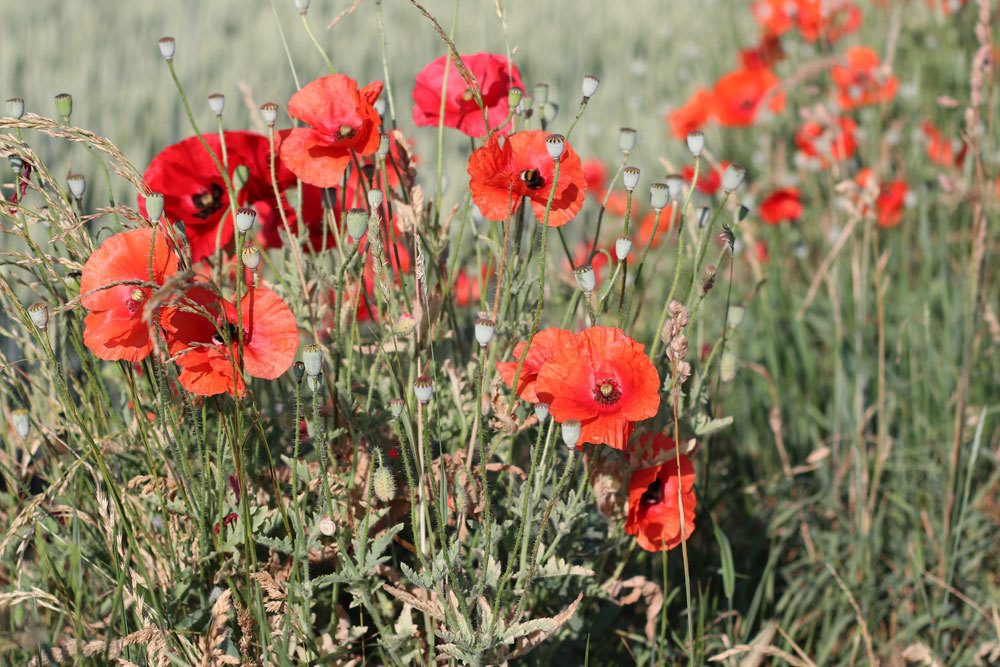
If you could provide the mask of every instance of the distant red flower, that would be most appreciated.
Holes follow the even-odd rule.
[[[598,289],[609,265],[610,257],[614,256],[614,247],[603,247],[599,244],[593,257],[591,259],[591,243],[587,241],[580,241],[574,248],[572,252],[573,267],[570,267],[570,261],[567,257],[561,261],[569,280],[574,280],[572,273],[572,268],[579,268],[589,263],[595,272],[595,285]]]
[[[777,225],[784,221],[794,221],[799,219],[803,212],[803,206],[801,202],[799,190],[795,188],[787,188],[774,191],[761,202],[759,209],[761,219],[768,224]]]
[[[927,5],[929,6],[940,5],[943,14],[946,16],[957,13],[963,8],[967,0],[927,0]]]
[[[842,61],[831,68],[831,76],[838,89],[838,102],[843,109],[851,109],[863,106],[889,102],[893,99],[898,88],[898,79],[883,70],[878,55],[871,47],[850,47],[845,53]]]
[[[964,142],[960,142],[957,152],[955,145],[944,137],[940,131],[930,121],[926,121],[921,128],[927,141],[927,154],[929,159],[936,164],[947,167],[960,167],[964,161],[967,148]]]
[[[777,113],[785,108],[785,95],[781,92],[779,78],[770,69],[739,69],[725,75],[717,81],[712,94],[712,98],[715,119],[723,126],[744,127],[752,125],[755,121],[762,104],[766,103],[768,110]]]
[[[247,391],[237,365],[237,343],[241,326],[243,338],[243,367],[250,376],[265,379],[275,379],[288,370],[298,348],[299,336],[295,318],[290,309],[278,295],[266,288],[251,289],[240,301],[240,319],[234,304],[222,299],[205,287],[195,286],[188,290],[182,301],[164,310],[163,325],[169,350],[180,368],[179,381],[191,393],[208,396],[226,392],[242,397]],[[226,343],[223,333],[227,334],[230,342]]]
[[[704,88],[699,88],[691,96],[685,104],[669,113],[667,119],[673,135],[679,139],[683,139],[692,132],[699,130],[707,124],[712,114],[712,93]]]
[[[793,0],[757,0],[752,2],[750,8],[754,18],[767,36],[780,36],[792,29],[794,22],[794,16],[797,10],[797,3]]]
[[[604,444],[619,450],[624,449],[634,423],[655,416],[660,402],[659,390],[660,380],[656,369],[644,352],[644,346],[628,337],[620,328],[596,326],[584,330],[543,365],[538,372],[535,388],[539,400],[549,404],[550,413],[557,422],[577,420],[582,426],[578,447],[585,443]]]
[[[607,203],[605,208],[606,214],[617,217],[624,217],[626,213],[627,209],[628,198],[625,192],[616,190],[611,192],[607,199]]]
[[[714,168],[703,161],[698,180],[697,189],[707,195],[714,196],[718,191],[722,184],[722,175],[729,163],[728,161],[723,161],[718,168]],[[694,165],[685,165],[682,169],[682,176],[685,182],[690,184],[694,178]]]
[[[515,392],[522,400],[537,404],[540,400],[537,394],[537,377],[542,367],[565,347],[574,341],[575,335],[570,331],[552,327],[537,332],[533,339],[519,376]],[[519,342],[514,348],[509,362],[497,362],[496,367],[499,374],[508,387],[513,388],[519,362],[525,348],[525,342]]]
[[[381,120],[373,105],[382,92],[382,82],[376,81],[359,90],[355,80],[343,74],[333,74],[314,80],[295,93],[289,101],[288,110],[291,116],[308,124],[309,128],[295,128],[281,141],[280,154],[285,164],[304,182],[320,187],[335,187],[339,185],[353,153],[364,156],[375,153],[379,146]]]
[[[875,216],[876,222],[880,227],[889,228],[895,227],[900,223],[909,188],[906,182],[902,180],[886,181],[878,183],[879,191],[875,203]],[[856,182],[862,187],[868,187],[875,175],[869,167],[861,170],[856,177]]]
[[[509,114],[508,94],[511,87],[524,88],[519,70],[505,56],[486,53],[461,55],[462,61],[475,77],[487,115],[488,127],[484,126],[483,115],[472,90],[459,72],[453,61],[446,64],[447,56],[442,56],[428,64],[416,77],[413,93],[413,121],[416,126],[437,126],[440,122],[442,91],[446,66],[448,71],[448,77],[445,89],[444,126],[457,129],[471,137],[483,137],[506,122]]]
[[[634,470],[629,483],[628,515],[625,527],[626,533],[635,536],[639,546],[648,551],[667,551],[679,545],[693,533],[695,525],[696,496],[694,492],[695,474],[690,459],[680,454],[680,464],[673,456],[656,466]],[[681,527],[683,511],[683,532]]]
[[[606,193],[606,188],[608,172],[603,162],[598,159],[589,159],[582,162],[582,167],[584,172],[586,183],[586,191],[599,201],[603,200]]]
[[[776,36],[771,34],[765,34],[757,46],[740,51],[740,61],[744,69],[752,70],[757,69],[767,69],[784,59],[785,55],[780,39]]]
[[[854,120],[847,116],[842,116],[836,121],[836,125],[811,120],[804,123],[795,135],[796,145],[803,154],[818,160],[821,166],[828,167],[831,160],[839,162],[851,157],[856,152],[857,144],[855,136],[856,124]]]
[[[658,247],[667,236],[667,231],[670,226],[673,213],[673,203],[666,206],[661,212],[658,227],[656,224],[656,213],[651,211],[644,216],[640,222],[639,227],[635,239],[640,247],[644,247],[652,239],[651,248]],[[653,236],[654,231],[655,226],[655,236]]]
[[[821,39],[830,43],[835,43],[845,36],[856,31],[861,26],[862,14],[860,7],[847,0],[797,0],[797,11],[795,19],[796,25],[805,41],[812,42]]]
[[[164,215],[172,222],[183,221],[192,259],[196,262],[213,254],[218,248],[227,246],[233,237],[234,229],[229,197],[222,177],[198,137],[190,137],[164,149],[151,162],[144,175],[144,180],[152,191],[161,193],[164,198]],[[280,247],[282,243],[278,230],[283,227],[278,209],[270,172],[270,148],[268,138],[251,132],[229,131],[224,133],[230,181],[239,167],[246,167],[248,174],[247,181],[237,194],[236,207],[253,207],[257,212],[258,239],[263,247]],[[323,211],[320,192],[316,187],[303,186],[302,213],[312,241],[320,240],[323,232]],[[275,167],[279,193],[295,186],[296,177],[278,160]],[[222,163],[222,142],[218,134],[203,134],[204,139],[218,160]],[[298,225],[294,209],[282,194],[281,201],[291,230],[296,230]],[[145,199],[139,198],[139,211],[145,215]]]
[[[154,290],[150,287],[133,284],[113,284],[122,281],[139,281],[161,285],[178,270],[178,259],[171,247],[171,243],[157,226],[154,237],[154,228],[144,228],[122,232],[108,238],[90,256],[84,266],[80,283],[81,303],[90,313],[85,317],[84,343],[100,359],[139,362],[149,355],[153,347],[150,323],[143,320],[144,304]]]
[[[764,240],[760,239],[755,242],[754,247],[754,255],[757,261],[761,264],[765,264],[769,262],[769,252],[767,244]]]
[[[555,171],[555,163],[546,150],[546,132],[538,130],[516,132],[508,138],[501,138],[495,134],[469,157],[468,169],[473,200],[485,218],[492,220],[504,220],[516,211],[525,196],[529,199],[536,219],[543,221]],[[587,181],[579,157],[567,141],[560,159],[560,173],[548,220],[549,226],[558,227],[567,223],[582,209]]]

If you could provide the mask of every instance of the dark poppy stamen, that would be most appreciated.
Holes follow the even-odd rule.
[[[199,210],[193,215],[201,219],[206,219],[223,207],[222,197],[223,193],[222,187],[218,183],[213,183],[209,190],[192,196],[192,203]]]
[[[226,326],[228,335],[230,342],[234,343],[238,342],[239,336],[239,329],[235,323],[228,323]],[[223,345],[225,342],[217,330],[213,335],[212,342],[216,345]],[[246,332],[244,331],[243,337],[245,343],[248,337]]]
[[[647,507],[658,504],[663,500],[663,482],[657,478],[652,481],[640,498],[640,504]]]
[[[608,406],[613,405],[619,401],[622,395],[620,386],[616,380],[609,378],[595,384],[593,394],[594,400],[603,405]]]
[[[523,170],[520,175],[520,177],[528,189],[534,190],[541,189],[545,184],[545,180],[538,169]]]

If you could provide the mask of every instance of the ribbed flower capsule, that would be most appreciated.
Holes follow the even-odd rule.
[[[389,410],[391,415],[395,418],[399,418],[402,413],[405,406],[405,401],[399,398],[395,398],[390,400],[389,405]]]
[[[668,184],[663,181],[655,181],[650,186],[650,199],[651,207],[656,211],[660,211],[668,205],[670,197],[670,190]]]
[[[516,87],[511,87],[508,92],[508,104],[510,108],[515,109],[519,106],[525,92],[520,88]]]
[[[43,302],[38,302],[31,305],[28,309],[28,313],[34,326],[41,331],[46,331],[49,319],[49,309],[47,304]]]
[[[174,57],[176,48],[175,39],[172,37],[167,36],[159,39],[158,44],[160,52],[163,58],[168,62],[172,61]]]
[[[541,423],[545,422],[549,415],[549,408],[548,404],[539,402],[534,405],[534,412],[537,420]]]
[[[383,192],[378,189],[370,189],[367,194],[367,199],[370,210],[378,210],[382,205],[384,198]]]
[[[356,241],[360,239],[367,229],[368,223],[368,212],[364,209],[358,208],[349,209],[345,217],[348,234]]]
[[[424,405],[430,402],[433,391],[433,381],[426,375],[421,375],[415,380],[413,385],[414,393],[418,401]]]
[[[155,223],[160,219],[164,209],[164,198],[162,194],[153,192],[145,196],[145,204],[147,217],[149,221]]]
[[[323,348],[317,344],[310,344],[302,348],[302,361],[304,365],[307,376],[314,378],[319,377],[322,371],[323,361]]]
[[[257,269],[260,263],[261,259],[260,253],[258,249],[255,245],[248,245],[243,248],[241,255],[242,262],[245,267],[253,271]]]
[[[261,104],[260,109],[263,118],[268,127],[274,127],[277,119],[278,110],[279,108],[277,104],[272,102]]]
[[[625,261],[628,257],[630,255],[633,243],[631,239],[627,237],[621,237],[615,240],[615,250],[616,256],[619,261]]]
[[[638,167],[630,166],[623,169],[623,182],[625,189],[629,192],[633,192],[637,186],[639,181],[641,171]]]
[[[294,0],[295,7],[302,15],[306,14],[309,8],[310,4],[310,0]]]
[[[73,108],[73,99],[71,95],[67,93],[60,93],[54,97],[56,112],[65,122],[69,122]]]
[[[26,438],[30,430],[30,416],[27,410],[23,409],[15,409],[11,414],[11,421],[14,428],[18,435],[22,438]]]
[[[257,212],[254,208],[248,207],[242,207],[238,209],[236,219],[236,226],[240,233],[246,233],[252,228],[257,216]]]
[[[67,176],[67,185],[70,192],[76,200],[82,199],[86,189],[86,179],[84,175],[75,173],[72,173]]]
[[[208,96],[208,103],[210,108],[214,115],[218,117],[222,115],[225,105],[225,96],[220,93],[213,93]]]
[[[538,106],[543,106],[547,103],[549,95],[549,85],[546,83],[539,83],[534,85],[533,94],[534,99]]]
[[[476,320],[474,330],[475,337],[480,346],[484,348],[488,345],[494,336],[495,328],[495,322],[489,318],[481,317]]]
[[[683,176],[676,174],[671,174],[666,177],[665,181],[668,187],[670,194],[670,198],[675,201],[679,201],[682,199],[684,192],[684,185]]]
[[[745,179],[746,171],[743,167],[737,164],[729,164],[724,171],[722,181],[724,191],[729,194],[738,189]]]
[[[391,471],[385,467],[379,467],[374,473],[372,482],[375,495],[382,503],[387,503],[393,500],[396,494],[396,483]]]
[[[571,449],[575,448],[581,434],[581,422],[574,420],[569,420],[561,423],[561,436],[563,441],[567,448]]]
[[[5,102],[7,114],[12,118],[17,119],[21,119],[25,112],[25,103],[23,99],[18,97],[7,98]]]
[[[550,156],[553,160],[558,161],[563,153],[565,146],[565,137],[560,134],[549,134],[546,138],[546,148]]]
[[[574,270],[574,275],[578,288],[585,294],[589,294],[593,292],[596,286],[596,275],[592,265],[587,265],[581,266]]]
[[[705,145],[705,137],[703,132],[699,131],[695,131],[688,134],[686,138],[687,147],[694,157],[699,157],[704,149]]]
[[[582,91],[584,100],[589,100],[597,92],[600,82],[598,78],[592,75],[587,75],[583,77],[582,86]]]
[[[628,154],[635,148],[637,141],[637,132],[635,129],[627,127],[623,127],[619,129],[618,142],[620,150],[624,153]]]

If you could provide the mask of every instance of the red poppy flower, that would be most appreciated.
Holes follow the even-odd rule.
[[[640,223],[636,238],[637,244],[642,247],[649,243],[652,235],[651,248],[658,247],[667,236],[667,231],[671,225],[673,204],[671,203],[666,206],[661,212],[658,227],[656,224],[656,216],[655,212],[650,212],[643,217]],[[655,226],[655,236],[653,236]]]
[[[940,131],[930,121],[926,121],[921,128],[927,141],[927,154],[929,159],[936,164],[947,167],[960,167],[964,161],[967,148],[964,142],[960,142],[957,152],[955,145],[944,137]]]
[[[540,400],[549,404],[551,416],[558,422],[577,420],[582,426],[578,447],[584,443],[605,444],[615,449],[624,449],[634,423],[654,416],[658,409],[660,380],[656,369],[644,352],[644,346],[628,337],[621,329],[596,325],[580,333],[540,368],[534,388]]]
[[[264,379],[275,379],[289,369],[299,345],[299,335],[295,318],[288,306],[277,294],[266,288],[251,289],[240,301],[240,319],[234,304],[222,299],[205,287],[195,286],[188,290],[182,302],[164,309],[163,324],[170,353],[181,368],[179,378],[181,385],[192,393],[209,396],[227,392],[241,397],[247,392],[243,378],[236,365],[239,332],[242,325],[244,370],[251,376]],[[230,342],[226,344],[223,332],[228,336]]]
[[[706,125],[710,118],[712,111],[712,94],[704,88],[699,88],[692,95],[685,104],[669,113],[667,119],[673,135],[679,139],[684,139],[692,132],[699,130]]]
[[[766,242],[763,240],[757,240],[754,245],[754,255],[757,261],[761,264],[765,264],[769,262],[769,251]]]
[[[905,181],[902,180],[879,182],[879,191],[876,198],[875,207],[876,224],[885,228],[891,228],[897,226],[901,220],[909,189]],[[863,188],[868,186],[874,176],[870,168],[860,170],[856,177],[856,182]]]
[[[539,130],[515,132],[508,138],[501,138],[495,134],[469,157],[468,168],[472,196],[481,213],[488,219],[497,221],[506,219],[515,212],[525,196],[529,199],[536,218],[543,222],[555,170],[555,162],[546,150],[546,132]],[[560,159],[560,173],[548,220],[549,226],[558,227],[567,223],[581,210],[585,196],[586,180],[580,158],[567,141]]]
[[[845,36],[856,31],[861,25],[862,13],[860,8],[848,0],[797,0],[797,9],[795,21],[800,33],[805,41],[812,42],[821,39],[832,44],[838,41]]]
[[[151,326],[143,318],[143,305],[152,292],[152,288],[135,284],[112,285],[117,282],[132,280],[162,285],[166,279],[178,270],[178,258],[158,226],[154,234],[154,228],[145,228],[118,233],[104,241],[100,247],[91,254],[83,268],[80,288],[82,305],[90,312],[85,318],[84,343],[100,359],[139,362],[152,352]]]
[[[431,62],[417,75],[413,92],[413,121],[416,126],[438,126],[441,118],[442,89],[446,66],[448,71],[447,83],[445,87],[444,126],[457,129],[471,137],[482,137],[506,123],[509,113],[508,94],[511,87],[524,89],[519,70],[505,56],[486,53],[477,53],[461,56],[463,62],[475,77],[487,115],[488,128],[484,125],[483,114],[472,91],[457,69],[454,62],[446,63],[447,56],[443,56]]]
[[[584,172],[586,184],[586,191],[596,199],[602,202],[606,192],[606,187],[608,172],[603,162],[597,159],[589,159],[582,162],[582,167]]]
[[[695,524],[696,497],[694,491],[695,476],[692,464],[686,456],[680,454],[680,465],[675,458],[671,458],[656,466],[638,469],[633,472],[629,484],[628,516],[625,527],[626,533],[635,536],[639,546],[648,551],[667,551],[679,545],[693,533]],[[681,527],[683,511],[683,532]]]
[[[614,257],[615,250],[613,245],[601,247],[600,243],[591,259],[591,243],[587,241],[581,241],[574,246],[572,253],[572,268],[570,264],[570,258],[564,258],[561,262],[566,275],[575,287],[577,282],[573,276],[573,267],[579,268],[589,263],[595,273],[595,289],[599,289],[609,266],[610,258]]]
[[[799,190],[795,188],[787,188],[774,191],[760,204],[759,211],[761,219],[768,224],[776,225],[784,221],[794,221],[799,219],[803,212],[803,206],[801,202]]]
[[[152,190],[164,195],[164,215],[168,220],[184,222],[192,259],[196,262],[213,254],[218,247],[224,247],[232,240],[234,230],[229,198],[224,181],[211,158],[197,137],[190,137],[161,151],[151,162],[143,177]],[[248,179],[237,195],[237,207],[251,207],[257,210],[257,223],[260,229],[258,240],[263,247],[280,247],[282,243],[278,230],[283,227],[274,192],[270,171],[270,148],[268,138],[251,132],[233,131],[224,133],[229,174],[231,181],[238,167],[246,167]],[[315,187],[303,186],[302,213],[312,241],[319,241],[323,232],[323,210],[320,191]],[[275,166],[279,191],[283,192],[295,185],[296,179],[279,161]],[[203,134],[204,139],[218,160],[222,163],[222,143],[218,134]],[[296,230],[298,225],[295,210],[282,194],[281,202],[291,229]],[[139,198],[139,210],[145,215],[145,199]]]
[[[882,69],[878,55],[873,49],[866,47],[852,47],[845,52],[843,62],[835,65],[831,69],[831,75],[838,89],[838,102],[842,108],[849,109],[869,105],[890,102],[894,97],[898,87],[898,79]]]
[[[729,163],[728,161],[722,161],[718,168],[713,168],[709,165],[703,162],[698,178],[697,189],[707,195],[714,196],[718,191],[722,184],[722,176]],[[682,169],[682,176],[685,182],[690,184],[694,177],[694,169],[693,165],[685,165]]]
[[[548,328],[537,332],[531,342],[531,346],[522,366],[515,393],[526,402],[537,403],[541,400],[537,394],[537,381],[539,372],[546,363],[574,341],[575,336],[571,331],[555,328]],[[508,387],[513,388],[519,362],[525,347],[525,342],[520,342],[514,347],[511,362],[497,362],[496,366],[499,374]]]
[[[480,301],[482,286],[481,279],[474,275],[470,275],[466,268],[460,268],[456,278],[455,283],[452,289],[452,293],[458,306],[464,308]],[[483,273],[485,274],[485,265]]]
[[[786,0],[757,0],[751,4],[750,9],[755,19],[766,35],[779,36],[789,31],[794,25],[793,21],[797,8],[797,2]]]
[[[359,90],[355,80],[343,74],[333,74],[314,80],[295,93],[289,101],[288,110],[291,116],[308,124],[309,128],[295,128],[281,141],[280,154],[285,164],[301,181],[320,187],[336,187],[340,183],[353,152],[363,156],[375,153],[379,147],[381,120],[373,105],[382,92],[382,82],[376,81]]]
[[[753,125],[762,104],[766,102],[768,110],[777,113],[785,108],[785,95],[780,90],[780,80],[770,69],[739,69],[723,76],[717,81],[712,94],[714,116],[722,126],[743,127]]]
[[[767,69],[784,59],[785,53],[781,45],[779,37],[766,33],[758,45],[752,48],[740,51],[740,61],[744,69]]]
[[[846,116],[842,116],[837,120],[836,125],[812,120],[803,123],[795,136],[795,142],[801,152],[805,155],[818,160],[821,166],[828,167],[831,160],[839,162],[851,157],[856,152],[857,144],[855,136],[856,124],[854,120]]]

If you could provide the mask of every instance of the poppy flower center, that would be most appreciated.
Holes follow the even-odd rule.
[[[596,384],[593,392],[594,400],[602,405],[609,406],[613,405],[620,400],[622,393],[618,382],[613,379],[609,378]]]
[[[545,184],[545,180],[538,169],[530,169],[521,172],[520,177],[528,189],[533,190],[541,189]]]
[[[240,330],[235,323],[230,323],[225,324],[229,340],[232,343],[237,343],[239,339]],[[213,335],[212,340],[213,344],[218,345],[222,345],[226,343],[220,335],[220,331],[216,331]],[[244,343],[248,342],[248,334],[244,329],[243,334]]]
[[[356,132],[355,128],[350,125],[344,124],[339,127],[338,133],[341,138],[346,139],[352,138]]]
[[[660,503],[663,499],[663,483],[659,478],[653,480],[642,495],[640,499],[640,506],[649,507]]]
[[[142,308],[142,305],[146,298],[145,294],[140,288],[136,288],[131,291],[130,296],[126,303],[128,309],[130,314],[134,314]]]
[[[749,98],[745,98],[739,102],[739,109],[745,112],[749,112],[753,110],[755,106],[755,101]]]
[[[206,219],[223,207],[222,197],[224,189],[218,184],[214,182],[208,190],[192,196],[192,202],[197,210],[194,216],[202,219]]]

